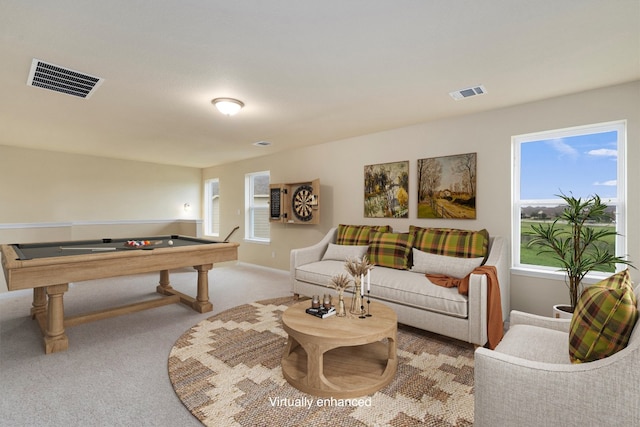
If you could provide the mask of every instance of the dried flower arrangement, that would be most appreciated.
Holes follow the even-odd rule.
[[[364,293],[365,277],[367,281],[367,290],[369,290],[370,284],[370,271],[374,266],[369,261],[366,255],[361,258],[363,259],[353,258],[346,259],[345,268],[349,274],[353,277],[354,283],[354,297],[351,302],[351,306],[350,313],[362,316],[364,315],[364,306],[362,298]]]
[[[357,281],[363,276],[367,274],[369,270],[373,269],[373,265],[369,263],[369,261],[365,254],[361,259],[355,258],[351,258],[347,259],[345,264],[345,268],[350,275]]]
[[[338,307],[337,317],[342,317],[346,316],[346,313],[344,299],[344,292],[347,288],[351,286],[351,281],[347,275],[342,274],[337,276],[332,277],[330,281],[329,286],[338,291],[339,300]]]
[[[351,281],[346,275],[342,274],[341,275],[335,276],[331,278],[329,285],[331,288],[336,289],[339,293],[340,294],[344,292],[347,288],[351,286]]]

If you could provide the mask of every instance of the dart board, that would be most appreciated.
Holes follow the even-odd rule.
[[[292,197],[292,210],[297,219],[301,221],[309,221],[313,218],[312,208],[315,204],[316,199],[313,194],[313,188],[309,185],[301,185],[294,190]]]

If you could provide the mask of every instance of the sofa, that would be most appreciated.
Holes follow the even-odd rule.
[[[479,427],[508,426],[526,427],[559,425],[566,426],[640,426],[640,337],[640,328],[636,322],[635,327],[627,328],[628,342],[612,350],[610,346],[589,346],[594,349],[602,348],[611,354],[580,363],[571,363],[572,345],[571,335],[579,332],[587,319],[595,312],[592,305],[582,322],[576,319],[563,319],[551,318],[515,311],[511,312],[509,329],[495,351],[479,347],[475,352],[475,418],[474,425]],[[601,332],[603,323],[594,322],[592,326],[598,331],[597,338],[601,340],[610,335]],[[638,286],[635,290],[636,300],[635,309],[637,314],[640,291]],[[600,316],[608,320],[612,318],[608,313],[601,312]],[[615,333],[623,329],[615,325]]]
[[[295,296],[321,295],[326,293],[337,295],[328,285],[333,277],[345,273],[345,259],[367,256],[374,267],[370,272],[370,298],[382,302],[394,309],[400,323],[471,343],[477,346],[484,346],[488,340],[487,324],[488,280],[485,274],[466,274],[465,269],[474,270],[469,264],[473,258],[483,265],[495,267],[499,286],[502,317],[506,320],[510,307],[508,257],[508,250],[504,237],[490,236],[483,230],[485,253],[479,257],[469,258],[457,253],[443,253],[438,246],[444,241],[453,241],[458,250],[461,245],[455,238],[471,236],[471,231],[448,229],[429,229],[411,226],[408,233],[392,233],[390,227],[378,227],[341,225],[330,229],[318,243],[308,247],[292,250],[290,256],[290,276],[292,291]],[[402,255],[394,260],[400,264],[390,266],[372,252],[380,239],[396,239],[403,240]],[[429,273],[467,275],[469,279],[468,295],[463,295],[455,288],[437,286],[425,276]],[[347,242],[339,238],[348,227],[357,230],[358,237]],[[427,242],[428,248],[423,244],[418,250],[416,246],[418,241]],[[393,254],[398,255],[398,248],[393,247]],[[425,255],[430,258],[423,263]],[[479,236],[473,233],[474,239]]]

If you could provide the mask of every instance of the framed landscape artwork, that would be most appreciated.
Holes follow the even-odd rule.
[[[409,204],[409,161],[397,162],[364,166],[364,216],[367,218],[408,218]]]
[[[418,218],[439,218],[476,219],[476,170],[477,156],[475,152],[457,155],[421,159],[417,160],[418,185]]]

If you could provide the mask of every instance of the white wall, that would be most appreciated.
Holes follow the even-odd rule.
[[[634,166],[640,158],[640,81],[483,113],[442,120],[280,153],[217,167],[208,168],[203,171],[203,179],[220,178],[221,222],[222,233],[236,225],[241,226],[236,239],[244,235],[244,174],[264,170],[271,170],[271,183],[298,182],[320,178],[321,225],[271,224],[271,245],[242,242],[238,253],[242,261],[288,270],[290,249],[316,243],[330,227],[341,223],[364,224],[391,224],[396,231],[406,231],[410,224],[439,227],[443,226],[470,229],[487,228],[492,235],[501,235],[511,240],[511,136],[521,134],[624,119],[628,121],[628,251],[630,258],[640,266],[640,193],[640,170]],[[416,159],[465,153],[477,152],[477,220],[416,219]],[[363,217],[363,171],[365,165],[410,160],[410,219],[369,219]],[[511,308],[549,315],[551,304],[567,302],[568,293],[562,282],[511,275]],[[483,102],[481,97],[459,102]],[[632,270],[635,282],[639,278],[637,270]],[[276,150],[278,141],[273,141]]]

